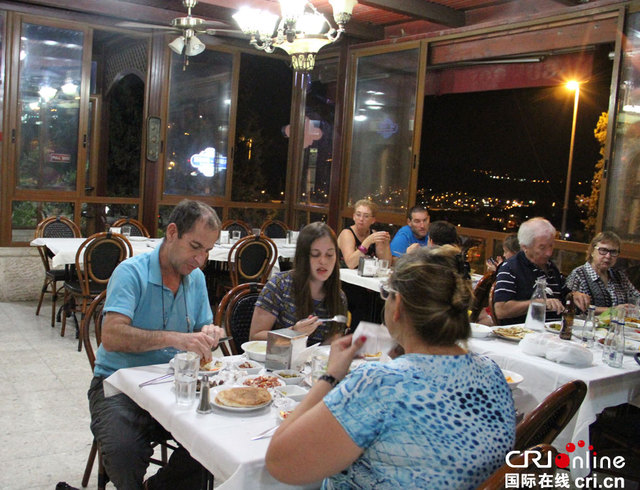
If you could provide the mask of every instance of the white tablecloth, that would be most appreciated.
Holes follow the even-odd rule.
[[[577,368],[569,365],[556,363],[543,358],[524,354],[516,343],[490,337],[486,339],[471,339],[468,344],[471,351],[489,356],[502,368],[521,374],[525,378],[513,392],[516,406],[520,411],[527,413],[537,406],[543,399],[557,388],[570,381],[580,379],[587,384],[588,392],[579,410],[567,427],[552,444],[560,451],[565,452],[566,443],[572,442],[577,445],[578,440],[586,441],[585,447],[589,447],[589,425],[596,421],[596,416],[606,408],[624,403],[632,403],[640,406],[640,367],[635,362],[632,356],[624,355],[623,369],[612,368],[602,363],[600,347],[593,348],[594,362],[591,367]],[[585,476],[589,471],[571,470],[572,477]]]
[[[264,468],[264,459],[270,438],[252,441],[251,438],[277,424],[276,408],[268,407],[251,412],[230,412],[214,407],[214,412],[209,414],[199,414],[195,411],[198,402],[189,408],[183,408],[176,405],[171,383],[152,385],[139,388],[137,384],[166,373],[168,368],[166,364],[125,369],[121,369],[105,380],[105,394],[116,392],[123,392],[149,413],[181,443],[190,453],[197,460],[213,474],[216,481],[224,481],[219,488],[227,490],[232,489],[242,490],[249,488],[274,489],[286,489],[301,488],[277,482]],[[318,484],[306,488],[318,488]]]
[[[46,246],[54,255],[51,262],[54,268],[59,268],[65,265],[75,264],[75,257],[78,249],[86,238],[36,238],[29,244],[32,246]],[[132,245],[134,255],[151,251],[160,243],[162,239],[134,240],[129,241]],[[230,249],[232,245],[228,244],[221,245],[217,243],[209,254],[209,260],[227,262]],[[274,239],[277,249],[278,256],[285,258],[293,258],[295,254],[295,246],[287,245],[285,239]],[[277,260],[274,268],[274,272],[279,270]]]
[[[367,277],[359,276],[356,269],[340,268],[340,275],[341,281],[368,289],[375,292],[379,292],[381,283],[387,281],[387,276],[383,277]],[[472,274],[471,277],[473,288],[482,277],[482,275]]]

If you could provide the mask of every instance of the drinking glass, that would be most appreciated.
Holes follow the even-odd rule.
[[[312,383],[314,384],[318,381],[319,377],[326,373],[327,366],[328,360],[328,356],[321,354],[317,354],[312,357],[311,368],[311,375]]]
[[[232,231],[232,243],[236,243],[241,237],[241,232],[239,231]]]
[[[385,259],[380,259],[379,261],[378,259],[378,264],[377,275],[380,277],[386,277],[389,273],[390,272],[389,265],[389,261]]]
[[[192,405],[196,398],[196,388],[200,362],[200,356],[193,352],[179,352],[174,358],[174,382],[176,402],[178,405],[187,406]]]
[[[129,238],[131,235],[131,226],[129,225],[123,225],[121,228],[121,234],[126,237]]]

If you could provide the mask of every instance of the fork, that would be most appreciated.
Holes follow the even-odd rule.
[[[320,319],[317,321],[325,322],[329,322],[334,321],[340,323],[346,323],[347,319],[348,318],[344,315],[336,315],[332,317],[324,319]]]

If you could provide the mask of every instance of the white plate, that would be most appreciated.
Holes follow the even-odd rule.
[[[553,322],[547,323],[546,322],[544,327],[546,331],[548,331],[552,333],[559,334],[562,326],[561,322],[557,321],[559,322]],[[558,329],[551,328],[552,323],[554,325],[560,325],[560,328]]]
[[[502,371],[505,377],[506,378],[510,377],[512,381],[508,381],[507,379],[507,382],[511,390],[515,389],[517,385],[523,381],[523,376],[519,374],[512,371],[506,370],[503,369]]]
[[[286,385],[295,385],[299,384],[303,381],[304,377],[300,372],[293,370],[278,370],[273,372],[278,378],[285,382]]]
[[[255,361],[251,360],[245,360],[234,363],[235,368],[240,371],[244,371],[248,374],[256,374],[260,372],[263,368],[263,366]],[[253,367],[248,368],[239,366],[243,364],[248,364]]]
[[[274,390],[280,393],[288,398],[290,398],[296,401],[301,401],[305,397],[308,392],[308,390],[297,385],[288,385],[284,386],[276,387]]]
[[[363,356],[363,358],[364,360],[369,362],[374,361],[380,361],[380,360],[382,357],[382,355],[379,355],[375,356]]]
[[[216,401],[216,397],[219,392],[224,390],[220,389],[211,394],[211,403],[215,406],[221,409],[229,411],[240,412],[246,412],[258,410],[267,406],[271,404],[272,399],[265,403],[260,405],[248,407],[232,407],[220,404]]]
[[[245,383],[246,381],[261,377],[269,378],[273,378],[277,382],[279,386],[286,386],[286,383],[280,378],[272,374],[268,374],[264,375],[252,375],[244,377],[240,379],[240,385],[245,386],[256,386],[254,385],[246,385]],[[273,389],[276,387],[272,388],[264,387],[268,390]]]
[[[130,241],[139,241],[139,242],[148,240],[148,238],[143,236],[129,236],[128,239]]]
[[[199,370],[199,375],[203,375],[204,374],[209,375],[214,374],[221,370],[224,366],[223,362],[218,358],[213,358],[211,362],[213,363],[217,362],[221,362],[221,366],[213,370]],[[168,362],[172,370],[174,366],[174,359],[172,359]]]
[[[476,338],[484,338],[490,335],[492,331],[490,327],[481,324],[475,323],[470,323],[471,329],[471,337]]]
[[[266,358],[267,341],[250,341],[242,344],[241,347],[244,352],[252,359],[260,362],[264,362]]]

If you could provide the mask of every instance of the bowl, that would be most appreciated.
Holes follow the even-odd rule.
[[[283,386],[275,387],[274,390],[282,394],[282,395],[292,399],[296,401],[301,401],[305,397],[308,392],[309,391],[297,385],[287,385]]]
[[[258,374],[263,368],[263,366],[255,361],[251,360],[245,360],[234,363],[234,368],[241,371],[245,371],[248,374]]]
[[[241,347],[245,353],[249,356],[249,358],[260,362],[264,362],[266,358],[267,341],[250,341],[242,344]]]
[[[476,323],[470,323],[471,329],[471,338],[484,338],[490,335],[493,330],[488,326]]]
[[[503,369],[502,371],[504,375],[511,390],[515,389],[519,383],[520,384],[523,380],[523,376],[519,374],[512,371],[506,370]]]
[[[298,385],[303,381],[304,377],[300,372],[293,370],[278,370],[273,372],[277,376],[281,379],[288,385]]]

